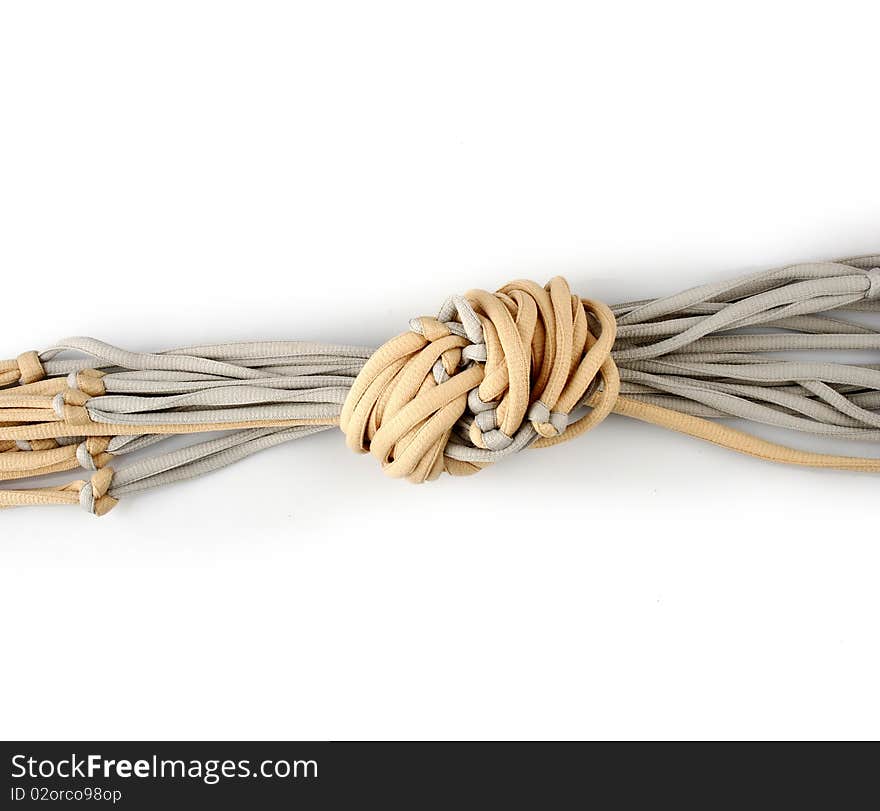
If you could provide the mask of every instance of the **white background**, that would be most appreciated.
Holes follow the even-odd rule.
[[[741,2],[733,3],[4,3],[0,8],[0,358],[82,333],[143,351],[224,339],[291,338],[378,344],[455,292],[563,273],[581,293],[612,302],[660,294],[765,266],[880,251],[880,135],[876,3]],[[204,479],[129,499],[100,521],[72,508],[20,510],[0,514],[0,734],[9,738],[878,737],[879,478],[779,468],[616,417],[576,443],[526,454],[468,480],[445,479],[422,488],[387,480],[369,458],[352,456],[336,430],[270,451]]]

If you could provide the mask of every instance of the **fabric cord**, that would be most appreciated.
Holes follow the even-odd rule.
[[[206,474],[265,449],[340,425],[352,449],[374,455],[389,475],[423,483],[447,472],[467,476],[526,448],[549,447],[589,431],[614,412],[771,461],[836,469],[880,472],[879,459],[811,453],[769,442],[721,422],[732,418],[835,439],[880,441],[880,331],[843,315],[880,312],[880,255],[831,262],[803,263],[692,288],[674,295],[611,306],[575,296],[559,276],[543,287],[530,281],[513,282],[494,293],[478,290],[448,299],[436,317],[413,318],[408,330],[377,349],[296,341],[239,342],[178,348],[158,353],[130,352],[91,338],[69,338],[40,353],[28,351],[0,364],[0,480],[14,481],[83,468],[90,476],[57,487],[0,488],[0,507],[77,503],[93,514],[105,514],[123,496]],[[143,455],[169,435],[220,431],[220,436],[166,452]],[[867,352],[866,363],[843,363],[821,357],[826,352]],[[118,464],[129,453],[135,461]]]

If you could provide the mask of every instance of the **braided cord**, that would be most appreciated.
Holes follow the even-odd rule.
[[[880,331],[841,314],[880,311],[880,255],[831,262],[800,264],[697,287],[669,297],[612,306],[574,296],[560,277],[543,287],[528,281],[513,282],[495,293],[477,290],[449,299],[437,316],[413,319],[409,330],[374,351],[363,347],[282,341],[206,345],[151,353],[129,352],[90,338],[70,338],[40,353],[26,352],[0,364],[0,480],[20,480],[83,467],[91,477],[56,487],[0,489],[0,508],[28,504],[80,504],[97,515],[110,510],[120,496],[202,475],[264,449],[340,425],[351,448],[373,454],[390,475],[426,482],[445,472],[466,476],[527,447],[546,447],[581,435],[615,412],[769,460],[792,464],[870,471],[880,471],[880,459],[817,454],[767,442],[719,421],[734,418],[837,439],[880,440],[880,363],[840,363],[823,360],[821,352],[880,351]],[[170,434],[218,432],[220,436],[152,456],[143,454]],[[115,470],[110,463],[128,453],[136,460]]]

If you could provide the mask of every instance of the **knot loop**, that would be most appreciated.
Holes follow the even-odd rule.
[[[75,454],[80,467],[87,470],[96,471],[106,466],[113,457],[107,450],[110,442],[110,437],[96,437],[88,437],[77,445]]]
[[[83,425],[91,422],[91,418],[85,406],[91,397],[79,388],[68,388],[53,396],[52,401],[52,407],[57,417],[72,425]]]
[[[76,372],[71,372],[66,379],[67,387],[55,394],[51,401],[52,408],[58,418],[72,425],[84,425],[92,422],[86,406],[91,398],[104,395],[107,391],[103,379],[104,373],[97,370],[87,369]],[[82,461],[79,450],[76,455]]]
[[[106,515],[119,501],[108,494],[112,482],[114,471],[110,466],[102,468],[92,475],[89,481],[84,483],[79,494],[80,505],[88,512],[97,516]]]
[[[38,354],[34,351],[29,351],[21,354],[16,358],[19,370],[19,383],[23,385],[39,381],[46,377],[45,371]]]
[[[410,330],[386,343],[370,357],[355,381],[342,409],[341,424],[351,449],[376,455],[389,475],[419,482],[434,479],[444,471],[458,475],[470,474],[507,455],[532,445],[539,447],[570,439],[596,425],[612,410],[619,390],[619,377],[611,354],[616,332],[615,318],[606,304],[573,296],[566,281],[557,276],[544,287],[530,281],[515,281],[493,294],[479,289],[447,300],[436,317],[421,317],[410,321]],[[589,405],[591,410],[576,420],[570,416],[579,405]]]
[[[69,389],[81,392],[91,397],[102,396],[106,394],[106,388],[103,380],[104,372],[93,369],[86,369],[75,372],[71,372],[67,377],[67,385]]]
[[[557,411],[551,412],[548,406],[539,400],[532,405],[529,411],[528,417],[540,435],[547,438],[561,435],[566,430],[568,423],[568,414]]]

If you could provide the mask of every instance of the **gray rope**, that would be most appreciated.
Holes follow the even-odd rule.
[[[860,350],[880,350],[880,331],[847,320],[816,315],[829,309],[874,311],[880,303],[880,256],[868,256],[831,263],[815,263],[759,273],[724,282],[701,286],[663,299],[623,304],[613,308],[620,326],[613,356],[620,370],[624,395],[704,418],[738,418],[834,438],[879,440],[877,409],[880,402],[880,365],[781,360],[767,355],[773,353]],[[753,334],[750,330],[758,325],[782,331]]]
[[[613,356],[620,370],[622,395],[708,419],[741,419],[837,439],[880,441],[880,330],[843,317],[843,312],[880,313],[880,255],[823,263],[806,263],[700,286],[668,297],[619,304],[612,308],[619,325]],[[101,368],[106,394],[91,398],[85,407],[95,422],[152,425],[218,423],[271,419],[337,419],[351,384],[372,352],[371,348],[292,341],[269,341],[192,346],[155,353],[129,352],[90,338],[70,338],[39,354],[48,376],[69,375],[73,387],[78,370]],[[211,440],[139,460],[116,470],[110,492],[115,497],[205,474],[264,449],[326,429],[322,427],[237,430]],[[529,422],[499,450],[475,448],[468,438],[468,422],[457,425],[445,453],[460,461],[491,462],[529,446],[537,437]],[[466,300],[456,296],[446,319],[459,334],[482,332],[479,320]],[[164,437],[147,433],[137,437],[113,437],[107,450],[117,455],[144,450]],[[817,358],[792,358],[792,353],[871,352],[867,363],[843,363]],[[480,361],[486,352],[474,344],[463,353],[467,363]],[[481,430],[491,432],[491,413],[478,415]],[[58,442],[81,442],[83,438],[68,438]]]
[[[249,429],[236,431],[219,438],[198,443],[139,461],[119,469],[115,474],[109,495],[116,497],[194,478],[227,466],[259,451],[326,430],[332,426],[304,426],[284,429]]]

